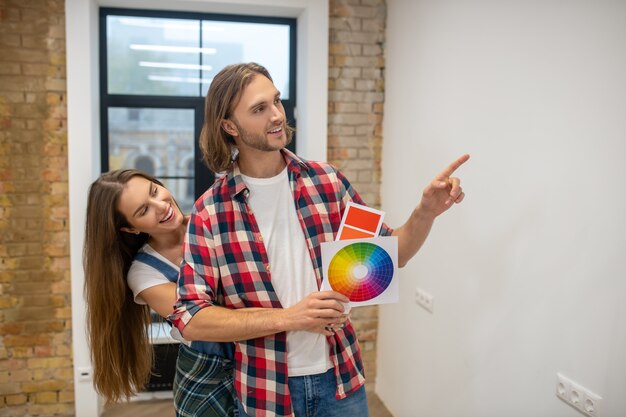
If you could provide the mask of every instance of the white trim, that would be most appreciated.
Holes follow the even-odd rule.
[[[297,62],[297,92],[298,154],[306,159],[326,161],[327,127],[328,32],[328,0],[232,0],[228,1],[192,0],[65,0],[66,20],[68,131],[68,145],[72,310],[75,403],[76,417],[91,417],[100,414],[102,407],[90,381],[81,376],[79,371],[89,370],[91,365],[85,330],[85,303],[83,297],[83,286],[84,278],[82,264],[87,188],[100,172],[99,117],[98,17],[98,7],[114,7],[223,13],[241,13],[271,16],[296,17],[298,21]]]
[[[91,383],[91,378],[79,375],[84,371],[91,373],[91,361],[86,337],[85,316],[86,309],[83,293],[84,277],[82,263],[87,190],[91,182],[98,174],[100,170],[98,76],[97,37],[97,9],[93,1],[67,0],[66,4],[67,74],[69,199],[70,221],[70,250],[73,352],[74,371],[75,415],[79,417],[95,416],[101,414],[102,404]]]

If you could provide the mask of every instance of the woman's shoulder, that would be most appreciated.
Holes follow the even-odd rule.
[[[179,268],[163,255],[156,251],[153,247],[146,243],[139,250],[135,256],[135,258],[132,263],[129,272],[129,277],[134,270],[137,273],[144,273],[145,271],[149,271],[153,274],[155,270],[164,275],[177,275]]]
[[[151,253],[159,254],[150,247],[146,250],[142,247],[133,261],[127,274],[127,284],[133,293],[135,301],[142,305],[146,303],[138,298],[138,294],[144,290],[151,287],[172,282],[162,265],[160,267],[158,262],[147,262],[140,260],[143,256],[153,257]],[[168,275],[177,276],[177,272],[173,271]],[[155,256],[153,259],[157,259]]]

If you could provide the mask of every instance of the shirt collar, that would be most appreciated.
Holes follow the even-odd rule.
[[[232,167],[227,174],[227,181],[229,193],[232,199],[243,193],[243,196],[247,198],[249,191],[242,177],[237,161],[235,160]],[[289,178],[296,178],[301,172],[302,168],[306,169],[306,163],[304,160],[287,149],[281,149],[281,153],[286,162],[289,176]]]

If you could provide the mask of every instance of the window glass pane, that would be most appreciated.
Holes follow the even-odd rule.
[[[194,203],[195,203],[194,186],[194,182],[193,178],[189,179],[160,179],[168,190],[171,192],[178,204],[184,214],[190,214]]]
[[[136,168],[153,175],[171,186],[170,190],[183,209],[187,213],[194,201],[194,109],[164,109],[113,107],[108,109],[109,125],[109,169]]]
[[[202,54],[203,73],[202,95],[206,95],[211,81],[215,74],[227,65],[242,62],[256,62],[267,68],[272,76],[274,83],[281,93],[282,99],[288,99],[289,89],[289,51],[290,29],[289,25],[214,21],[204,20],[202,24],[202,46],[214,51],[214,54]]]
[[[107,20],[107,60],[108,94],[165,95],[198,96],[201,73],[200,56],[204,54],[210,54],[211,50],[200,48],[199,21],[195,20],[142,17],[116,16],[108,15]]]

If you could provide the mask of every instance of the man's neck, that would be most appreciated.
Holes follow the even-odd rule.
[[[249,177],[256,178],[270,178],[279,174],[285,167],[286,163],[281,152],[279,151],[272,152],[256,152],[252,153],[246,152],[240,152],[238,159],[238,165],[241,173]]]

